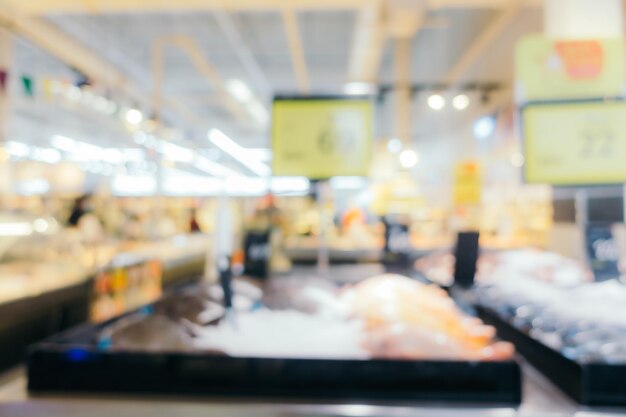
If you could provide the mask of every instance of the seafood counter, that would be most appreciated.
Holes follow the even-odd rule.
[[[514,342],[519,351],[573,398],[582,403],[612,405],[617,404],[626,405],[626,334],[626,286],[618,279],[594,283],[592,273],[583,264],[556,254],[533,250],[522,250],[488,255],[481,259],[473,295],[483,318],[496,326],[500,335]]]
[[[382,274],[351,285],[338,286],[327,280],[303,279],[297,284],[290,278],[275,278],[263,287],[256,282],[240,279],[234,281],[234,315],[223,308],[223,292],[220,286],[202,284],[188,287],[162,299],[150,307],[98,326],[87,326],[38,346],[29,362],[29,386],[33,390],[139,391],[222,395],[363,398],[457,401],[495,403],[520,403],[520,367],[513,361],[514,347],[495,338],[495,329],[462,312],[444,290],[400,275]],[[132,367],[150,375],[150,381],[140,374],[130,377]],[[122,378],[113,371],[119,367],[121,372]]]

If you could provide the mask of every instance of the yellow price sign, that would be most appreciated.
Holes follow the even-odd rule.
[[[584,185],[626,183],[626,102],[597,102],[576,102],[560,104],[545,104],[526,107],[523,111],[523,123],[525,158],[525,176],[528,183],[546,183],[556,185]]]
[[[455,167],[453,194],[455,205],[474,204],[478,204],[481,200],[481,184],[482,178],[480,166],[474,161],[459,162]]]
[[[273,109],[273,175],[282,176],[304,176],[314,179],[325,179],[335,176],[367,176],[369,169],[373,131],[373,103],[367,99],[347,99],[303,98],[301,99],[275,99]]]

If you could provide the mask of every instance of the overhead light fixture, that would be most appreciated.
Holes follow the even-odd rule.
[[[269,113],[265,107],[258,100],[254,99],[246,105],[248,111],[255,119],[258,123],[263,124],[267,123],[269,120]]]
[[[125,115],[125,119],[129,124],[134,125],[140,125],[143,120],[143,115],[139,110],[135,109],[128,109]]]
[[[25,222],[10,222],[8,223],[0,223],[0,235],[5,236],[27,236],[33,234],[33,227],[31,223]]]
[[[365,82],[349,82],[344,85],[344,93],[347,95],[363,96],[364,95],[373,95],[376,88],[374,84]]]
[[[253,99],[253,94],[249,87],[243,81],[236,79],[231,79],[226,84],[226,88],[229,93],[237,100],[241,102],[246,103]]]
[[[248,168],[249,169],[256,174],[262,177],[267,177],[271,175],[271,169],[266,165],[253,158],[246,152],[248,150],[235,142],[221,131],[217,129],[213,129],[208,132],[208,137],[211,142],[220,149],[225,152]]]
[[[32,157],[33,160],[39,161],[51,164],[55,164],[60,162],[62,158],[61,154],[58,150],[50,148],[39,148],[35,147],[37,148],[33,148]]]
[[[157,189],[156,179],[152,176],[146,175],[117,175],[113,177],[111,185],[112,191],[114,195],[145,196],[151,195],[155,193]]]
[[[393,154],[396,154],[402,151],[403,147],[403,145],[402,140],[401,140],[397,138],[393,138],[388,141],[387,146],[388,151]]]
[[[30,153],[30,147],[24,143],[12,141],[10,141],[5,144],[5,148],[8,153],[12,156],[19,157],[27,157]]]
[[[269,162],[273,159],[273,154],[271,150],[270,149],[262,148],[248,148],[246,151],[250,157],[262,162]]]
[[[464,110],[469,106],[470,102],[469,97],[464,94],[460,94],[456,96],[453,99],[452,103],[454,108],[459,111]]]
[[[496,119],[492,116],[483,116],[475,121],[473,127],[473,132],[476,139],[481,140],[487,139],[489,137],[494,133],[496,126]]]
[[[442,110],[445,106],[446,102],[444,97],[438,94],[434,94],[430,96],[429,96],[427,100],[427,103],[430,108],[437,111]]]
[[[236,176],[241,175],[240,173],[219,163],[215,162],[208,158],[203,156],[196,156],[194,166],[199,170],[214,176],[223,178],[232,176]]]
[[[193,150],[186,148],[180,146],[166,141],[160,141],[159,152],[167,159],[171,160],[185,163],[189,163],[193,161],[195,154]]]
[[[511,157],[511,163],[514,167],[519,168],[520,168],[524,165],[525,161],[525,160],[524,156],[520,153],[514,153]]]
[[[38,218],[33,221],[33,229],[38,233],[44,233],[48,231],[50,227],[49,223],[46,219],[42,218]]]
[[[400,163],[402,167],[408,169],[413,167],[418,163],[419,159],[419,158],[418,154],[414,151],[409,149],[410,150],[405,150],[400,153],[399,158]]]

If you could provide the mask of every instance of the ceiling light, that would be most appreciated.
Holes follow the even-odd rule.
[[[464,94],[460,94],[456,96],[453,99],[452,103],[454,108],[460,111],[465,109],[469,106],[470,102],[469,97]]]
[[[269,120],[269,113],[265,107],[256,99],[248,103],[246,107],[249,112],[255,119],[258,123],[263,124],[267,123]]]
[[[396,154],[402,151],[403,147],[403,144],[401,140],[397,138],[393,138],[388,141],[387,146],[388,151],[393,154]]]
[[[231,79],[226,84],[226,88],[229,93],[237,100],[241,102],[246,103],[250,101],[253,97],[252,93],[248,86],[242,81],[237,79]]]
[[[514,153],[511,157],[511,163],[514,167],[519,168],[523,166],[525,162],[525,160],[524,156],[520,153]]]
[[[45,233],[49,228],[49,223],[43,218],[37,218],[33,223],[33,228],[36,232],[41,233]]]
[[[273,156],[272,152],[270,149],[262,148],[254,148],[250,149],[250,148],[246,150],[246,151],[250,157],[255,159],[261,162],[269,162],[272,160]]]
[[[418,155],[415,151],[411,150],[405,150],[400,153],[399,158],[400,163],[403,168],[410,168],[414,167],[417,163],[419,159]]]
[[[130,109],[126,112],[125,116],[125,120],[130,124],[135,125],[139,125],[143,120],[143,115],[139,110],[135,109]]]
[[[369,95],[373,95],[375,92],[375,85],[370,83],[362,82],[351,82],[344,85],[344,93],[348,95],[354,95],[358,96]]]
[[[27,157],[30,153],[30,147],[24,143],[12,141],[10,141],[5,144],[6,151],[12,156],[19,157]]]
[[[193,150],[165,141],[161,141],[159,148],[159,152],[164,155],[165,158],[172,161],[176,161],[185,163],[189,163],[193,161],[195,154]]]
[[[442,110],[445,106],[445,101],[444,97],[438,94],[432,94],[434,95],[429,96],[427,102],[429,107],[432,109],[437,111]]]
[[[271,175],[271,170],[268,166],[249,156],[246,149],[242,147],[218,129],[211,129],[208,134],[208,138],[212,143],[223,151],[227,153],[232,157],[237,160],[253,172],[262,177],[266,177]]]
[[[496,126],[496,122],[494,116],[484,116],[474,121],[473,131],[475,138],[479,140],[483,140],[489,137],[494,133]]]
[[[231,169],[221,164],[215,162],[206,157],[202,156],[197,156],[195,160],[194,166],[199,170],[207,173],[214,176],[219,177],[227,177],[241,175],[236,171]]]
[[[56,148],[68,152],[76,152],[77,142],[70,138],[64,136],[58,135],[54,135],[51,139],[51,144]]]
[[[44,162],[51,164],[55,164],[60,162],[62,158],[61,154],[58,150],[50,148],[33,148],[32,159],[34,160]]]
[[[32,234],[33,230],[33,226],[29,223],[25,222],[15,222],[11,223],[0,223],[0,235],[5,236],[26,236]]]
[[[155,194],[157,187],[156,179],[152,176],[144,175],[116,175],[113,179],[111,184],[113,195],[140,195],[145,196]]]

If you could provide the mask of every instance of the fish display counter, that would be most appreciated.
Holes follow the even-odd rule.
[[[400,275],[385,274],[361,278],[355,283],[340,285],[331,280],[302,276],[275,278],[262,285],[255,281],[238,279],[233,282],[233,313],[223,305],[223,288],[217,285],[202,284],[183,288],[144,308],[101,324],[80,327],[37,345],[31,353],[28,366],[29,387],[32,392],[140,392],[238,397],[355,400],[436,401],[448,403],[519,404],[521,397],[521,376],[512,345],[496,339],[494,329],[460,310],[443,290]]]

